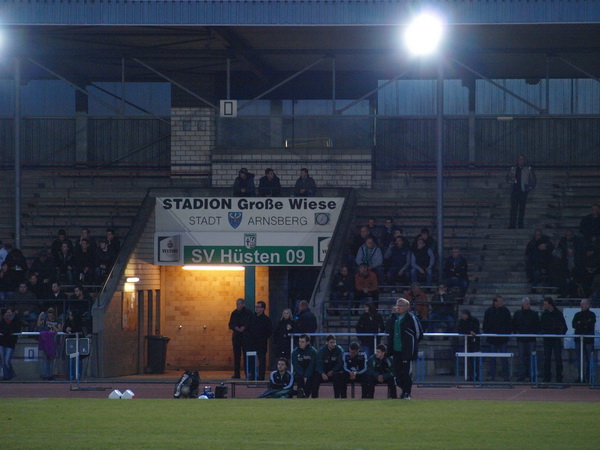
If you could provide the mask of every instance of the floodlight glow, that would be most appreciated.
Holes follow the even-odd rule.
[[[185,270],[200,270],[217,271],[221,270],[230,271],[241,271],[246,268],[242,266],[232,266],[224,265],[220,266],[194,265],[186,265],[182,267]]]
[[[440,17],[431,13],[423,13],[415,18],[408,26],[404,34],[405,45],[412,54],[420,56],[428,55],[433,53],[439,48],[445,29],[444,23]]]
[[[126,282],[129,283],[136,283],[140,281],[139,277],[128,277],[127,279],[126,277]]]

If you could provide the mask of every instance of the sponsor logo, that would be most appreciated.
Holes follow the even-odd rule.
[[[180,248],[180,235],[175,235],[171,236],[158,236],[158,262],[179,262],[181,253]]]
[[[257,237],[256,233],[247,233],[245,234],[244,235],[244,244],[245,248],[251,250],[255,248],[256,246]]]
[[[229,212],[228,214],[228,218],[229,224],[233,227],[231,228],[237,229],[241,223],[243,214],[242,212]]]

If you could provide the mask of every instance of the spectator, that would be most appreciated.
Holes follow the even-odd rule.
[[[368,228],[370,234],[375,237],[375,241],[376,245],[379,243],[382,235],[382,227],[376,224],[376,219],[372,217],[370,217],[367,221],[367,230]]]
[[[411,247],[413,251],[417,249],[418,241],[422,239],[425,245],[425,248],[430,249],[435,253],[436,243],[430,233],[429,229],[424,227],[418,235],[414,239]]]
[[[39,251],[38,257],[34,261],[30,269],[30,273],[33,273],[37,275],[39,281],[43,284],[48,288],[51,280],[55,277],[55,266],[53,258],[49,257],[47,251]]]
[[[394,371],[397,385],[401,390],[400,399],[411,399],[412,390],[411,363],[418,358],[418,344],[422,337],[423,331],[420,323],[416,316],[409,312],[410,304],[408,300],[401,298],[396,301],[397,313],[392,314],[386,324],[386,333],[388,333],[388,345],[393,356],[394,366]]]
[[[54,363],[58,348],[58,344],[56,340],[56,333],[62,331],[62,323],[58,320],[55,309],[51,307],[45,312],[40,313],[37,323],[37,330],[40,334],[38,348],[43,351],[42,368],[42,380],[53,381],[54,367]]]
[[[10,249],[11,249],[10,245],[6,244],[5,243],[4,245],[2,240],[0,240],[0,266],[3,264]]]
[[[81,244],[83,240],[87,240],[88,245],[89,249],[93,252],[96,248],[96,242],[95,238],[91,236],[89,228],[82,228],[79,239],[76,241],[75,246],[75,251],[76,249],[81,247]]]
[[[61,250],[55,259],[56,268],[57,274],[57,278],[63,281],[65,281],[69,284],[73,284],[75,277],[75,263],[73,251],[71,250],[66,242],[63,242],[61,246]]]
[[[255,195],[254,174],[249,172],[245,167],[240,169],[238,173],[238,177],[234,180],[233,191],[233,197],[254,197]]]
[[[64,300],[68,298],[66,294],[62,291],[62,287],[60,283],[61,282],[56,281],[51,284],[51,293],[49,297],[50,299],[55,300]]]
[[[563,380],[562,345],[563,345],[562,338],[554,337],[543,337],[544,353],[544,382],[549,383],[551,380],[551,369],[552,353],[554,353],[556,370],[556,381],[561,384]],[[542,334],[549,334],[564,335],[567,331],[567,326],[562,312],[556,308],[552,298],[548,297],[544,299],[544,310],[541,315],[540,328]]]
[[[99,248],[96,253],[95,260],[95,279],[96,283],[103,283],[106,279],[112,268],[115,258],[113,254],[109,249],[107,241],[103,239],[99,243]]]
[[[450,333],[454,331],[455,317],[455,310],[456,300],[453,294],[447,292],[447,287],[443,284],[438,285],[436,293],[432,296],[431,303],[431,313],[429,316],[428,331],[433,333],[436,329],[440,329],[444,332]]]
[[[574,260],[579,261],[583,254],[584,248],[584,241],[580,237],[576,236],[572,230],[567,230],[564,235],[561,237],[557,246],[562,252],[562,256],[566,262],[568,256],[570,252],[573,256]]]
[[[395,387],[393,368],[393,359],[387,356],[387,347],[382,344],[378,345],[374,354],[370,356],[367,362],[367,374],[366,392],[363,390],[363,398],[374,398],[375,385],[382,383],[387,384],[389,397],[394,399],[397,398],[396,385]]]
[[[531,166],[526,166],[526,159],[525,155],[519,155],[516,165],[511,167],[506,176],[506,180],[511,186],[511,202],[509,228],[513,229],[517,227],[521,230],[524,226],[524,220],[525,210],[528,193],[536,187],[537,179],[534,171]]]
[[[22,331],[33,331],[36,323],[36,319],[39,312],[38,304],[36,295],[28,290],[28,286],[26,282],[21,282],[19,285],[18,291],[14,294],[13,299],[16,304],[15,312],[25,330]]]
[[[295,323],[290,309],[287,308],[282,311],[281,317],[275,329],[274,334],[275,358],[279,359],[283,357],[287,360],[289,360],[291,352],[291,343],[292,339],[290,334],[295,332],[294,327]]]
[[[346,307],[350,308],[354,299],[354,278],[349,273],[348,267],[343,265],[338,273],[334,275],[332,283],[332,302],[334,307]]]
[[[584,216],[581,220],[579,230],[583,236],[587,244],[597,244],[600,239],[600,207],[597,203],[591,206],[591,214]]]
[[[4,311],[0,325],[0,354],[2,358],[3,380],[10,380],[16,376],[11,362],[18,338],[17,334],[21,332],[21,325],[15,313],[12,309],[9,308]]]
[[[580,311],[575,314],[572,321],[572,326],[576,335],[595,335],[596,314],[590,310],[590,301],[587,299],[582,299],[580,303]],[[581,338],[575,338],[576,350],[579,376],[576,382],[582,381],[586,383],[589,381],[587,376],[590,374],[590,363],[591,355],[594,349],[594,337],[586,337],[583,341],[583,357],[585,362],[584,373],[581,374],[582,361],[581,360]]]
[[[313,178],[308,175],[308,169],[302,168],[300,171],[300,176],[295,183],[294,194],[295,197],[311,197],[315,196],[316,192],[316,184]]]
[[[62,248],[62,243],[66,243],[71,251],[73,248],[73,244],[71,240],[67,239],[66,232],[63,228],[58,231],[57,239],[54,240],[51,246],[51,253],[53,260],[57,260]]]
[[[516,334],[538,334],[540,330],[540,320],[537,313],[531,310],[531,300],[527,297],[523,297],[521,304],[521,309],[514,313],[512,319],[512,332]],[[520,370],[518,376],[517,381],[523,381],[530,378],[531,366],[531,354],[535,351],[536,341],[536,337],[519,337],[517,340],[520,362]]]
[[[451,290],[455,287],[459,289],[459,295],[464,298],[469,285],[468,270],[468,263],[458,247],[453,247],[450,255],[444,263],[444,282],[448,289]]]
[[[573,276],[575,265],[574,267],[573,249],[566,250],[571,254],[567,258],[563,258],[563,253],[561,248],[555,248],[552,253],[552,257],[548,265],[548,282],[550,286],[559,288],[560,296],[563,297],[568,297],[570,293],[574,291],[576,286]]]
[[[10,298],[14,295],[15,286],[15,282],[11,279],[11,275],[9,272],[7,263],[3,263],[0,270],[0,302]]]
[[[347,383],[361,383],[361,392],[362,398],[367,398],[366,395],[368,391],[366,371],[367,371],[367,357],[366,353],[360,351],[360,345],[356,342],[352,342],[349,347],[349,351],[344,353],[344,362],[343,367],[344,371],[343,386],[341,390],[341,398],[347,398]]]
[[[317,352],[316,367],[316,375],[314,379],[313,398],[319,398],[319,392],[320,384],[327,382],[333,382],[334,398],[341,398],[342,392],[344,385],[344,373],[343,369],[344,353],[342,348],[336,343],[336,339],[334,335],[328,335],[326,338],[326,344],[321,347]]]
[[[417,316],[420,320],[427,320],[429,317],[429,305],[427,302],[427,297],[426,293],[422,290],[420,284],[416,282],[411,284],[411,288],[403,293],[403,297],[408,300],[415,311]]]
[[[370,271],[369,266],[365,263],[359,264],[359,269],[357,274],[355,274],[355,300],[370,299],[375,305],[377,307],[379,299],[379,287],[377,277],[374,272]]]
[[[502,296],[498,295],[493,298],[492,306],[487,309],[484,316],[483,328],[483,332],[489,334],[504,334],[509,335],[512,329],[511,316],[510,312],[504,305],[504,300]],[[488,337],[487,341],[490,345],[490,353],[507,353],[509,337]],[[496,375],[496,358],[491,358],[488,377],[487,381],[495,381]],[[502,358],[502,370],[505,381],[510,381],[508,358]]]
[[[298,345],[293,351],[291,357],[294,378],[297,384],[298,397],[308,397],[312,395],[315,384],[314,381],[316,367],[317,351],[311,344],[311,340],[310,336],[306,334],[302,334],[299,338]]]
[[[384,272],[383,261],[383,256],[381,250],[372,238],[368,237],[363,245],[359,249],[356,255],[355,261],[357,265],[365,264],[368,265],[369,270],[373,271],[376,275],[379,284],[382,284]]]
[[[296,318],[296,322],[295,333],[302,333],[311,334],[316,332],[318,327],[317,319],[313,312],[310,310],[308,302],[305,299],[299,302],[298,308],[299,312]]]
[[[399,236],[394,239],[396,240],[389,243],[384,256],[387,262],[388,268],[386,275],[389,283],[395,286],[399,284],[405,284],[409,282],[409,269],[412,257],[410,249],[406,244],[405,239],[401,236]]]
[[[364,306],[364,312],[359,319],[356,325],[356,333],[364,333],[377,334],[385,331],[385,327],[383,319],[372,302],[367,302]],[[375,341],[374,336],[357,336],[361,344],[361,349],[368,357],[374,353]],[[380,337],[376,337],[377,345],[380,341]]]
[[[262,197],[279,197],[281,192],[281,187],[280,180],[275,173],[270,167],[265,170],[265,176],[261,177],[259,181],[259,185],[258,189],[259,193]]]
[[[380,229],[379,245],[384,253],[390,246],[390,244],[395,242],[395,231],[399,230],[395,225],[392,217],[385,218],[384,227]]]
[[[589,245],[586,249],[578,266],[575,267],[574,276],[576,282],[579,286],[581,296],[590,296],[592,289],[592,284],[595,276],[600,273],[600,248]]]
[[[528,244],[526,250],[526,260],[527,276],[533,287],[540,285],[547,275],[549,264],[554,247],[548,236],[542,234],[541,229],[535,229],[533,238]]]
[[[272,334],[272,324],[270,319],[265,313],[266,305],[264,301],[260,301],[255,304],[255,311],[250,320],[247,333],[248,345],[247,351],[257,351],[258,367],[258,380],[264,380],[266,368],[266,355],[268,347],[268,341]],[[254,376],[254,365],[256,361],[246,370],[251,380]]]
[[[229,323],[228,325],[230,330],[232,330],[232,341],[234,365],[234,373],[232,377],[234,379],[240,379],[241,360],[243,355],[245,361],[246,347],[246,336],[247,330],[252,314],[250,310],[245,307],[245,300],[239,297],[236,301],[236,309],[231,313]]]
[[[27,275],[28,267],[26,259],[20,249],[13,248],[9,252],[4,262],[8,267],[8,274],[12,289],[17,289],[20,282],[27,282]]]
[[[480,338],[477,336],[480,331],[480,326],[477,318],[473,317],[469,309],[462,309],[460,312],[456,327],[456,332],[462,335],[466,335],[466,344],[467,342],[466,351],[469,352],[478,352],[480,349]],[[467,358],[467,380],[472,382],[475,378],[474,367],[474,362],[473,358]],[[464,349],[462,345],[459,348]]]
[[[112,253],[113,259],[114,261],[118,257],[121,248],[121,244],[119,238],[117,237],[114,229],[110,228],[106,230],[106,242],[108,250]]]
[[[39,282],[38,277],[35,273],[31,273],[29,277],[28,290],[34,294],[36,299],[40,300],[47,299],[49,295],[49,286],[44,285]]]
[[[260,395],[259,398],[290,398],[297,394],[293,389],[294,379],[293,375],[288,369],[288,361],[284,358],[279,358],[277,362],[277,370],[271,372],[269,379],[269,389]]]
[[[375,240],[374,236],[369,233],[368,227],[364,226],[359,229],[359,234],[354,237],[350,250],[351,254],[351,260],[352,260],[351,264],[354,265],[356,256],[360,248],[364,245],[367,238],[371,238]]]
[[[435,262],[435,258],[433,250],[427,247],[423,239],[417,239],[416,248],[412,248],[411,267],[412,265],[411,274],[411,281],[414,283],[420,280],[424,280],[429,287],[433,282],[433,267]]]
[[[90,283],[92,282],[94,278],[96,257],[95,253],[90,244],[87,238],[83,238],[78,242],[78,246],[75,249],[74,254],[75,278],[81,282]]]
[[[85,291],[82,285],[79,284],[74,287],[74,295],[72,300],[68,302],[68,309],[71,313],[79,331],[86,335],[91,332],[92,325],[90,312],[91,308],[92,299]]]

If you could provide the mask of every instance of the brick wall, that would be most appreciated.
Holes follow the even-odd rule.
[[[171,112],[171,171],[173,176],[197,176],[210,170],[211,157],[215,140],[215,123],[214,112],[211,108],[195,107],[172,107]]]

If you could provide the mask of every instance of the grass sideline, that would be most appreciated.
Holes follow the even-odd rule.
[[[488,448],[599,448],[600,428],[597,424],[600,410],[599,403],[414,400],[375,400],[371,401],[319,399],[315,400],[234,400],[205,400],[139,399],[129,400],[87,399],[1,399],[0,423],[3,449],[24,448],[190,448],[265,448],[286,447],[312,449],[317,448],[371,449],[392,448],[471,448],[475,449]]]

